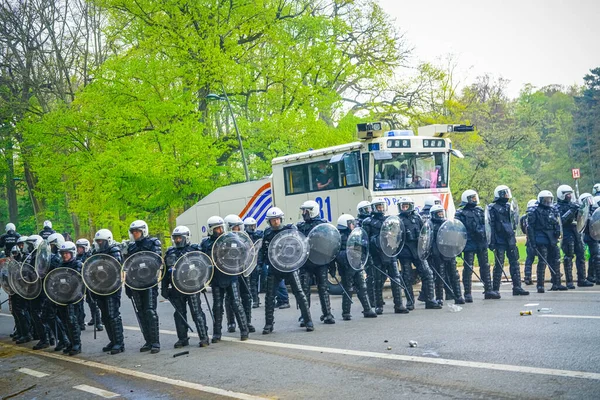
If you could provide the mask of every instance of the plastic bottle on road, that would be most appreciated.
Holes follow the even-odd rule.
[[[537,310],[539,313],[548,314],[553,312],[553,309],[551,308],[541,308]]]

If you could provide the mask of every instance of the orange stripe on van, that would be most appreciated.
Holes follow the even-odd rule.
[[[271,183],[266,183],[266,184],[259,188],[252,197],[245,207],[241,212],[239,215],[240,217],[246,214],[246,213],[251,206],[259,195],[269,187],[271,186]]]
[[[442,200],[444,205],[444,209],[448,209],[449,200],[450,196],[448,193],[444,193],[443,195],[442,193],[443,200]]]

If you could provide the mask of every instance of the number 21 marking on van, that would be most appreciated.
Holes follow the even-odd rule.
[[[327,210],[326,209],[327,213],[326,219],[330,222],[332,221],[331,204],[330,196],[327,196],[324,201],[322,197],[316,197],[315,201],[319,204],[320,208],[320,216],[321,218],[325,218],[324,211],[324,203],[325,203]]]

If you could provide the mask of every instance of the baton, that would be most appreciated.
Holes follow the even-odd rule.
[[[441,275],[436,269],[437,268],[433,267],[430,269],[440,278],[443,283],[453,296],[455,300],[458,299],[455,294],[451,287],[448,284]]]
[[[551,266],[546,259],[542,256],[537,248],[538,247],[534,247],[535,250],[539,257],[545,262],[552,274],[556,276],[557,275],[556,272]],[[559,278],[560,280],[560,277]]]
[[[168,296],[167,298],[166,298],[173,307],[185,325],[186,325],[190,332],[194,332],[192,328],[182,314],[172,302]]]
[[[399,278],[404,286],[403,290],[404,289],[406,297],[414,304],[414,297],[413,297],[408,289],[408,286],[403,278],[402,273],[402,268],[401,264],[398,259],[396,262],[397,264],[397,269],[399,265],[400,267],[400,269]]]
[[[136,316],[136,318],[140,327],[140,329],[142,332],[143,335],[144,333],[144,329],[142,323],[138,314],[138,310],[132,297],[129,299],[131,300],[134,311],[134,313]]]
[[[459,254],[459,256],[463,262],[472,272],[478,278],[481,283],[485,283],[483,281],[477,273],[475,272],[473,267],[468,264],[465,260],[462,255]],[[463,283],[464,285],[464,282]]]
[[[208,300],[206,293],[206,291],[201,292],[203,293],[205,300],[206,303],[210,314],[213,321],[214,323],[214,316]]]
[[[335,280],[336,282],[342,290],[346,297],[350,300],[351,304],[353,304],[353,301],[351,297],[343,286],[340,282],[335,275],[331,275]]]
[[[396,284],[401,288],[406,291],[406,287],[405,287],[399,282],[394,279],[386,273],[373,264],[373,267],[378,270],[378,271],[384,275],[389,279],[390,279],[390,282],[392,282]]]
[[[505,278],[506,278],[506,282],[510,282],[509,278],[508,277],[503,268],[503,265],[500,265],[498,263],[498,258],[497,250],[495,249],[492,251],[494,252],[495,260],[495,265],[499,265]]]
[[[8,301],[9,301],[8,297],[6,300],[0,303],[0,306]]]

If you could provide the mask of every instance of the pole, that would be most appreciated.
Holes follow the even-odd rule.
[[[223,84],[221,84],[226,101],[230,112],[232,116],[233,123],[235,128],[240,149],[246,180],[247,182],[250,181],[249,176],[248,167],[246,161],[245,154],[241,137],[237,124],[235,116],[228,97]]]
[[[172,305],[176,312],[179,316],[184,324],[186,325],[190,332],[194,332],[192,328],[182,314],[172,302],[168,296],[167,299],[171,305]]]
[[[335,280],[338,285],[339,285],[346,297],[350,300],[351,304],[353,304],[352,298],[351,297],[343,286],[340,282],[335,275],[331,275]]]
[[[575,179],[576,193],[577,198],[579,198],[580,194],[579,193],[578,180],[580,179]]]
[[[498,264],[498,257],[497,250],[493,250],[494,256],[495,265],[501,266],[500,267],[501,269],[503,274],[506,279],[506,282],[510,282],[509,278],[508,277],[503,268],[503,265]]]
[[[475,272],[473,267],[466,262],[462,255],[459,255],[459,256],[462,260],[464,264],[465,265],[471,270],[474,275],[478,278],[480,282],[485,284],[478,274]]]

